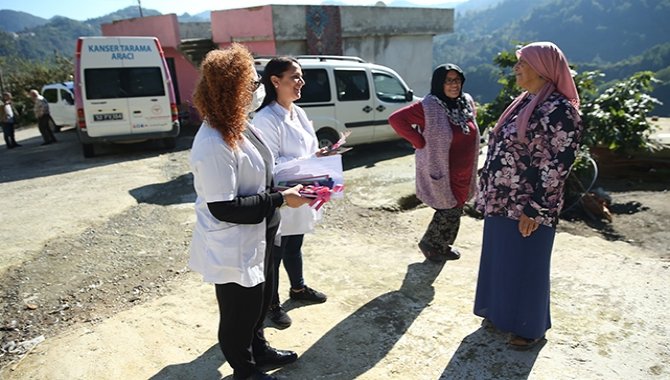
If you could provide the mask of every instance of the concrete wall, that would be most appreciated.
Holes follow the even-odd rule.
[[[211,22],[186,22],[184,23],[179,23],[179,31],[181,40],[190,39],[211,39],[212,37]]]
[[[158,38],[163,48],[170,47],[176,48],[180,45],[179,25],[176,14],[170,14],[166,15],[154,16],[121,20],[106,24],[101,25],[102,36],[154,36]]]
[[[454,14],[453,9],[429,8],[370,7],[366,6],[342,6],[341,11],[342,32],[344,37],[357,36],[388,35],[432,35],[453,32]]]
[[[103,36],[154,36],[158,38],[163,49],[166,58],[171,58],[174,60],[176,75],[176,81],[175,92],[179,93],[180,99],[182,104],[182,108],[188,108],[192,101],[192,95],[198,76],[198,69],[178,50],[180,43],[180,37],[179,24],[175,14],[156,16],[123,20],[101,25],[101,28]]]
[[[343,51],[344,55],[352,55],[361,57],[367,61],[388,66],[400,74],[417,96],[422,96],[429,92],[433,65],[432,42],[432,35],[398,35],[391,36],[348,37],[343,40],[344,47]]]
[[[453,32],[454,13],[452,9],[405,8],[362,6],[341,6],[340,11],[343,42],[342,50],[345,55],[359,56],[367,61],[390,67],[399,73],[418,96],[423,96],[429,91],[433,65],[433,35]],[[276,42],[276,54],[304,55],[307,50],[306,35],[305,6],[283,5],[272,5],[273,30]]]

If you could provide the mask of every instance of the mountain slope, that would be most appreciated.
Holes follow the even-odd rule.
[[[24,12],[2,9],[4,10],[0,10],[0,31],[11,32],[19,32],[27,28],[30,28],[45,24],[48,20]]]
[[[138,7],[131,6],[101,17],[89,19],[83,22],[59,16],[54,17],[40,25],[25,29],[14,36],[0,32],[0,36],[3,40],[0,44],[0,56],[8,56],[17,55],[23,58],[33,60],[43,60],[49,56],[55,54],[67,57],[72,57],[77,38],[81,36],[92,36],[101,35],[100,26],[104,23],[108,23],[118,20],[139,17]],[[143,16],[161,15],[159,11],[148,9],[143,9]]]
[[[436,37],[434,47],[435,64],[449,61],[461,65],[468,74],[468,90],[481,102],[491,101],[499,90],[492,60],[499,51],[512,49],[519,42],[551,41],[560,46],[572,64],[608,72],[607,80],[622,79],[632,70],[659,70],[670,65],[667,54],[661,53],[661,45],[667,42],[670,34],[670,27],[666,20],[670,15],[670,0],[643,0],[635,2],[624,0],[599,1],[595,0],[506,0],[492,8],[477,12],[469,12],[456,18],[456,33]],[[646,58],[638,57],[650,50]],[[617,65],[621,61],[629,62]]]

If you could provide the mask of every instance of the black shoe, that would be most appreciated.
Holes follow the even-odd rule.
[[[457,249],[451,248],[450,248],[448,252],[445,255],[444,253],[445,260],[456,260],[460,259],[461,256],[459,251]]]
[[[281,366],[292,363],[296,361],[298,357],[296,353],[292,351],[284,350],[279,350],[268,346],[268,348],[264,352],[253,355],[257,366]]]
[[[13,147],[22,147],[22,145],[17,143],[15,143],[14,142]]]
[[[419,248],[426,259],[433,262],[440,263],[444,262],[446,260],[445,255],[441,255],[435,250],[431,248],[426,244],[422,242],[419,242],[418,245]]]
[[[326,295],[305,285],[302,291],[296,291],[290,288],[289,294],[290,298],[294,300],[305,301],[316,303],[324,303],[327,299]]]
[[[51,144],[53,142],[49,141],[48,142],[44,142],[41,144],[42,146]]]
[[[292,323],[292,321],[290,317],[282,307],[281,305],[273,305],[268,312],[268,317],[278,328],[283,329],[290,327]]]

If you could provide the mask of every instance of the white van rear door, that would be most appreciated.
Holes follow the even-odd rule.
[[[129,134],[130,132],[128,105],[127,99],[123,95],[120,82],[120,74],[122,67],[116,68],[95,68],[85,69],[84,73],[86,86],[85,90],[86,116],[86,123],[89,136],[94,137]]]
[[[130,38],[126,37],[118,38],[87,38],[81,52],[81,67],[85,85],[83,97],[88,135],[94,137],[134,134],[172,130],[172,123],[166,67],[155,40],[147,37]]]
[[[172,127],[171,111],[167,87],[168,83],[163,66],[155,66],[151,67],[133,67],[127,68],[128,72],[128,98],[130,114],[131,130],[132,133],[144,133],[151,132],[170,131]]]

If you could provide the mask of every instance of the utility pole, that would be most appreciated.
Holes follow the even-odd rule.
[[[143,14],[141,4],[141,0],[138,0],[138,5],[140,16],[141,19],[143,16]]]
[[[4,93],[5,92],[4,85],[4,80],[2,68],[0,65],[0,93]]]

